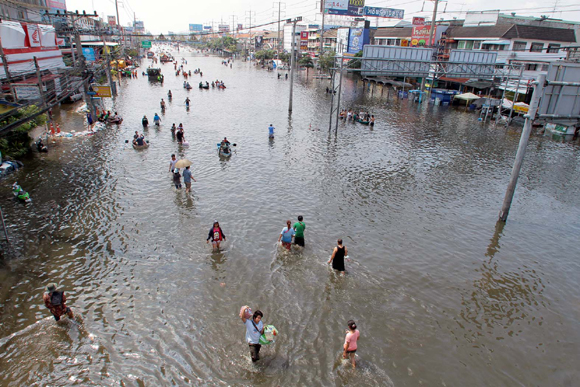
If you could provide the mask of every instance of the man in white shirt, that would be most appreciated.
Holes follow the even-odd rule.
[[[169,171],[172,172],[174,171],[175,165],[177,161],[175,154],[173,154],[172,153],[169,167]]]
[[[245,311],[250,307],[244,306],[240,313],[240,317],[245,325],[246,327],[246,341],[249,345],[252,362],[255,362],[259,360],[259,354],[261,347],[259,343],[260,337],[264,332],[263,321],[262,323],[263,314],[260,310],[256,310],[251,318],[246,318]]]

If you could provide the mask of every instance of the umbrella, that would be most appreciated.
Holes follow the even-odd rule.
[[[455,96],[454,98],[467,101],[471,100],[475,100],[481,98],[481,97],[472,93],[466,93],[462,94],[456,95]]]
[[[175,163],[175,168],[184,168],[192,165],[193,163],[190,161],[186,159],[181,159]]]

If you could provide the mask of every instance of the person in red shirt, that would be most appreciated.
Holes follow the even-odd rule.
[[[345,342],[343,348],[344,348],[343,355],[344,359],[350,358],[353,368],[356,368],[355,355],[357,348],[357,342],[360,336],[360,333],[355,322],[352,319],[347,322],[348,329],[349,328],[346,332]]]
[[[50,311],[53,315],[56,321],[59,321],[61,316],[65,314],[71,319],[73,319],[74,315],[71,309],[65,305],[66,297],[63,291],[58,291],[56,283],[50,283],[46,288],[47,292],[43,293],[43,298],[45,305]]]
[[[209,231],[208,237],[206,242],[209,243],[210,238],[211,239],[213,248],[218,250],[219,252],[220,247],[220,243],[222,240],[226,241],[226,237],[221,228],[219,224],[219,222],[215,221],[212,227]]]

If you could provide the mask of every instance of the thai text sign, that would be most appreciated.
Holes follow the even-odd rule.
[[[432,45],[434,41],[428,42],[431,30],[431,25],[425,25],[421,26],[414,26],[412,31],[412,35],[411,46],[419,46]],[[433,35],[435,37],[436,26]]]
[[[141,42],[142,48],[151,48],[152,46],[151,41],[143,41]]]
[[[107,17],[108,23],[111,26],[115,26],[116,24],[116,17],[114,16],[109,16]]]
[[[369,42],[369,30],[362,28],[351,28],[349,35],[349,41],[347,55],[345,56],[351,56],[363,50],[364,45]]]
[[[424,25],[425,23],[425,18],[423,17],[413,17],[412,21],[412,25]]]
[[[363,16],[364,0],[335,0],[333,1],[325,0],[325,9],[328,14],[348,16]]]
[[[93,85],[95,86],[92,86],[93,91],[96,92],[96,96],[98,97],[105,98],[109,98],[112,96],[111,91],[111,87],[109,86],[99,86]]]
[[[377,7],[371,7],[365,6],[363,12],[365,17],[366,16],[381,17],[385,18],[389,18],[404,19],[404,10],[402,9],[383,8]]]

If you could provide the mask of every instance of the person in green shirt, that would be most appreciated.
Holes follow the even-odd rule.
[[[305,224],[303,221],[303,217],[302,216],[298,216],[298,222],[295,223],[293,227],[295,231],[295,244],[300,246],[303,247],[305,246],[304,240],[304,236]]]

